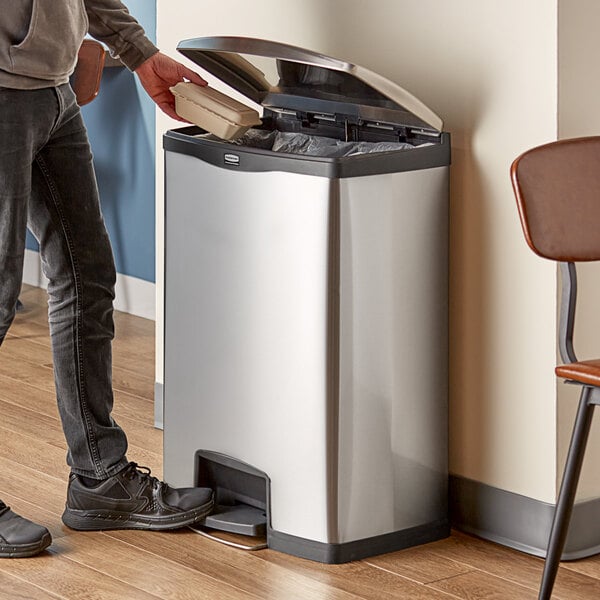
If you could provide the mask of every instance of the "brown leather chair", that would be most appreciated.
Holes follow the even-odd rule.
[[[531,249],[539,256],[559,262],[562,276],[562,292],[559,328],[559,347],[562,363],[555,370],[557,376],[582,388],[581,395],[550,535],[538,600],[550,599],[566,538],[595,405],[600,404],[600,359],[578,361],[573,350],[573,330],[577,289],[575,262],[600,260],[600,136],[554,142],[529,150],[515,160],[511,168],[511,177],[525,238]]]
[[[71,85],[76,95],[79,106],[82,106],[92,101],[98,95],[106,54],[104,47],[100,43],[89,39],[85,39],[79,51],[77,64],[71,79]]]

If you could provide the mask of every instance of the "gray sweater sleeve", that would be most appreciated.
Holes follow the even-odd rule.
[[[93,37],[109,46],[113,55],[118,57],[132,72],[148,58],[158,52],[158,48],[148,39],[142,27],[129,12],[124,4],[118,0],[85,0],[85,6],[89,21],[89,33]]]

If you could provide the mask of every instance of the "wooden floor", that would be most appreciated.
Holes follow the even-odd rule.
[[[535,599],[543,561],[457,532],[443,541],[350,564],[335,566],[322,565],[266,550],[250,553],[222,546],[187,530],[166,533],[124,532],[83,533],[71,531],[61,524],[68,470],[65,464],[65,446],[55,404],[44,291],[26,287],[21,297],[27,310],[19,314],[0,353],[0,498],[20,513],[47,526],[55,539],[49,550],[36,558],[0,560],[0,599],[138,600],[159,598],[173,600],[220,599],[337,600],[369,599],[446,600],[451,598],[497,600]],[[162,434],[153,428],[154,337],[153,322],[123,314],[117,314],[117,337],[114,346],[115,417],[127,432],[130,442],[129,458],[152,468],[155,475],[161,475]],[[600,596],[600,556],[561,565],[554,598],[569,600],[597,600]]]

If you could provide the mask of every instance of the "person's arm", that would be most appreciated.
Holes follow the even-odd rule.
[[[142,27],[129,12],[125,5],[118,0],[84,0],[89,22],[89,34],[109,46],[113,55],[118,57],[130,70],[136,72],[145,90],[164,112],[175,119],[182,120],[175,113],[174,98],[168,88],[186,79],[200,85],[206,85],[205,81],[193,71],[162,53],[158,49],[147,37]]]
[[[129,12],[125,5],[118,0],[84,0],[85,7],[89,22],[89,32],[91,36],[109,46],[112,55],[119,58],[132,72],[149,58],[158,52],[158,48],[148,39],[143,28]]]

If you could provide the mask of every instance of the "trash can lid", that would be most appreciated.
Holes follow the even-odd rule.
[[[398,124],[440,132],[444,122],[421,101],[397,84],[363,67],[301,48],[277,42],[246,37],[220,36],[195,38],[181,41],[177,48],[179,52],[256,103],[273,110],[291,110],[304,112],[352,116],[370,122]]]

